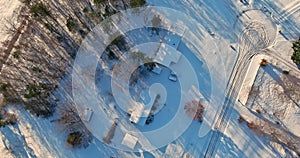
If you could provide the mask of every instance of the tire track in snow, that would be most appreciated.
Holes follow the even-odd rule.
[[[221,136],[226,128],[229,117],[231,113],[231,107],[234,106],[236,100],[238,95],[239,90],[241,89],[242,83],[246,75],[246,72],[250,64],[252,58],[256,55],[261,53],[261,51],[267,48],[271,42],[268,38],[269,38],[262,24],[255,22],[249,24],[246,28],[241,34],[239,38],[239,43],[241,46],[239,49],[239,55],[238,59],[235,64],[235,68],[232,72],[227,87],[229,86],[228,91],[226,95],[226,99],[215,125],[212,137],[208,146],[208,148],[203,157],[214,157],[215,150],[220,142],[219,140]],[[257,41],[254,40],[258,37]]]

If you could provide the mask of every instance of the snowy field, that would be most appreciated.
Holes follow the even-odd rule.
[[[196,21],[197,25],[189,25],[190,20],[182,21],[189,27],[186,34],[180,35],[170,35],[171,29],[167,28],[156,34],[144,28],[125,33],[131,40],[129,52],[146,50],[152,53],[156,50],[165,51],[160,48],[161,44],[169,45],[169,50],[175,50],[181,53],[192,66],[198,81],[197,92],[202,95],[197,98],[206,103],[206,110],[203,122],[193,121],[183,133],[178,138],[166,145],[151,151],[143,150],[143,146],[149,142],[139,142],[135,148],[140,152],[129,152],[116,149],[121,143],[126,131],[130,129],[144,132],[161,129],[173,119],[178,109],[182,106],[179,102],[183,91],[179,91],[182,84],[192,83],[196,80],[189,79],[190,76],[182,76],[179,72],[185,73],[187,67],[182,67],[181,59],[173,66],[160,66],[163,71],[159,74],[146,71],[130,88],[130,95],[140,100],[141,94],[147,104],[152,96],[146,92],[155,82],[163,85],[167,93],[165,104],[154,116],[153,121],[148,125],[141,125],[129,123],[130,116],[118,104],[112,90],[113,88],[112,80],[114,65],[118,64],[118,59],[111,59],[106,55],[102,56],[93,75],[98,97],[102,100],[101,106],[96,108],[101,112],[93,115],[91,121],[87,125],[92,132],[98,131],[88,148],[78,149],[73,149],[64,142],[66,136],[62,134],[62,129],[55,123],[56,115],[49,119],[38,118],[19,108],[8,106],[7,109],[18,116],[19,121],[16,125],[0,128],[0,157],[79,157],[157,157],[205,157],[211,143],[217,123],[227,96],[227,88],[232,84],[231,77],[235,71],[241,71],[235,67],[238,62],[249,63],[251,58],[246,60],[239,51],[242,47],[246,52],[252,50],[251,46],[245,46],[245,41],[241,41],[241,32],[252,22],[261,23],[266,28],[270,28],[264,32],[269,40],[268,47],[253,53],[265,53],[281,60],[276,62],[280,68],[270,65],[263,67],[257,68],[258,72],[248,72],[254,83],[253,87],[247,91],[251,94],[241,93],[250,99],[245,99],[246,105],[238,101],[239,97],[226,99],[234,103],[228,107],[228,122],[224,123],[225,129],[221,133],[221,137],[216,139],[212,157],[287,157],[288,153],[279,145],[270,141],[267,137],[258,136],[245,125],[238,122],[238,118],[241,114],[251,121],[263,117],[270,121],[277,122],[290,132],[299,137],[299,91],[289,91],[289,95],[281,94],[287,90],[282,86],[290,88],[299,87],[299,76],[289,77],[282,73],[282,70],[290,70],[292,74],[300,74],[290,59],[291,51],[291,42],[300,36],[300,0],[259,0],[253,1],[249,4],[243,4],[239,1],[223,0],[212,0],[208,1],[198,0],[146,0],[149,5],[171,8],[182,12]],[[2,32],[4,28],[5,19],[13,16],[13,11],[21,4],[17,1],[6,2],[2,0],[0,4],[0,27]],[[60,104],[65,104],[72,94],[72,90],[68,88],[71,84],[71,76],[67,76],[62,82],[60,87],[56,92]],[[117,120],[118,124],[110,144],[106,144],[101,140]],[[172,70],[177,70],[178,81],[171,81],[168,77]],[[160,142],[173,132],[169,131],[161,135],[161,139],[152,142]],[[148,42],[155,42],[159,44],[147,45],[150,47],[139,47]],[[247,72],[249,64],[245,64],[241,72]],[[1,32],[1,40],[7,39],[7,34]],[[257,117],[256,109],[262,111],[262,116]],[[102,114],[110,118],[100,120]],[[192,119],[182,115],[181,119]],[[81,84],[90,85],[87,81]],[[93,100],[84,104],[92,104]],[[245,86],[241,83],[242,91]],[[250,34],[251,38],[257,36]],[[130,75],[128,79],[134,79]],[[179,82],[184,78],[185,82]],[[82,93],[82,97],[88,93]],[[288,85],[293,83],[297,85]]]
[[[276,124],[275,128],[280,126],[290,132],[290,134],[295,136],[294,140],[299,141],[299,104],[299,72],[296,76],[289,74],[284,74],[283,70],[273,65],[269,64],[270,65],[259,67],[253,85],[250,91],[249,97],[246,104],[239,102],[237,103],[232,112],[229,123],[225,131],[217,150],[217,156],[220,157],[276,157],[296,157],[295,153],[291,154],[291,152],[287,150],[286,146],[283,145],[250,129],[245,124],[238,122],[240,115],[252,121],[259,119],[265,119]]]
[[[18,12],[22,3],[20,1],[16,0],[8,0],[10,1],[5,0],[1,0],[0,3],[0,40],[0,47],[2,46],[1,42],[5,42],[4,41],[9,38],[10,32],[8,31],[11,26],[11,24],[15,24],[17,18]]]

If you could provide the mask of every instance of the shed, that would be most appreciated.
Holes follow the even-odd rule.
[[[130,149],[134,149],[137,143],[138,140],[139,139],[134,136],[130,134],[126,133],[122,141],[122,144],[130,148]]]

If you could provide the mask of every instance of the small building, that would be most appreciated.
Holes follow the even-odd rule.
[[[163,43],[159,49],[159,53],[156,54],[155,59],[157,61],[163,65],[167,67],[170,67],[170,65],[178,63],[181,57],[181,54],[180,53],[176,53],[176,49],[175,49],[171,47],[167,47],[167,45]]]
[[[141,103],[139,103],[137,102],[133,107],[132,105],[132,109],[129,110],[130,116],[129,121],[130,119],[130,122],[134,123],[138,123],[143,113],[143,110],[145,105]]]
[[[126,146],[131,149],[134,149],[137,143],[138,140],[139,139],[134,136],[130,134],[126,133],[122,141],[122,144]]]
[[[184,150],[180,145],[171,143],[167,145],[165,153],[166,157],[170,157],[170,158],[174,157],[175,154],[176,156],[177,157],[183,157],[184,151]]]

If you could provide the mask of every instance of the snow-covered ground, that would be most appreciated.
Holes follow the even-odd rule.
[[[272,32],[275,38],[272,48],[267,49],[276,53],[277,57],[282,58],[290,64],[295,67],[290,60],[291,50],[291,42],[299,36],[299,4],[300,0],[277,0],[255,1],[249,5],[245,5],[238,1],[222,0],[224,1],[214,0],[209,1],[195,0],[176,1],[172,0],[147,0],[149,5],[161,6],[178,10],[186,14],[191,18],[195,19],[200,27],[189,28],[194,34],[185,34],[177,48],[188,60],[192,64],[199,81],[199,90],[207,101],[209,106],[203,123],[193,121],[184,133],[168,145],[155,150],[142,153],[127,152],[110,147],[95,137],[89,147],[85,149],[72,149],[65,144],[65,135],[60,133],[61,129],[52,120],[56,120],[55,116],[49,119],[36,118],[24,110],[10,106],[6,108],[18,115],[19,121],[16,125],[0,128],[0,157],[96,157],[142,157],[181,157],[189,155],[191,157],[203,157],[211,137],[211,132],[204,136],[201,130],[213,127],[219,108],[223,105],[225,94],[225,87],[238,57],[237,46],[240,33],[250,21],[262,21],[265,17],[274,23],[265,23],[266,28],[270,27],[280,29],[282,33]],[[285,156],[282,152],[278,152],[276,148],[269,145],[265,141],[251,132],[246,125],[240,124],[237,120],[241,114],[252,120],[256,116],[239,101],[232,107],[230,118],[219,144],[215,149],[216,157],[272,157]],[[273,89],[284,91],[273,76],[282,76],[281,70],[271,66],[263,68],[259,68],[257,77],[255,70],[249,69],[250,74],[249,83],[255,82],[246,106],[253,110],[260,108],[266,112],[264,117],[271,117],[268,110],[273,109],[282,110],[285,106],[289,106],[286,116],[281,123],[298,137],[299,115],[295,113],[299,110],[299,95],[293,95],[289,101],[282,103],[280,99],[271,99],[276,95]],[[143,81],[139,79],[138,84],[150,85],[158,82],[165,86],[168,94],[165,107],[156,115],[152,123],[143,127],[132,125],[123,127],[130,128],[136,128],[142,131],[149,131],[162,127],[170,121],[175,113],[180,94],[180,83],[168,81],[168,76],[170,72],[170,68],[164,67],[160,75],[150,73]],[[98,89],[98,96],[102,97],[104,104],[115,103],[111,89],[111,70],[116,61],[105,59],[108,63],[100,63],[97,68],[95,81]],[[3,19],[13,16],[13,10],[19,6],[19,1],[5,1],[0,1],[1,30],[3,30]],[[117,113],[112,115],[115,106],[103,107],[98,108],[110,117],[121,120],[122,125],[126,120],[126,126],[129,122],[129,116],[117,106]],[[139,31],[128,32],[128,37],[133,37],[133,43],[140,44],[147,42],[158,42],[166,33],[162,32],[157,36],[153,36],[138,38]],[[105,121],[95,119],[92,129],[103,129],[107,127],[103,133],[107,132],[115,120]],[[124,135],[122,129],[117,129],[111,145],[121,142]],[[61,100],[70,99],[72,92],[62,88],[57,91],[62,95],[57,97]],[[62,81],[61,87],[70,86],[70,76]],[[261,93],[257,99],[253,90],[259,86]],[[103,125],[101,128],[95,127],[102,121]],[[8,36],[4,33],[0,40],[4,39]],[[218,90],[218,95],[210,95]],[[235,102],[237,98],[228,98]],[[247,10],[254,10],[250,12],[242,12]],[[166,40],[161,42],[169,44]],[[215,83],[222,83],[221,86]],[[262,14],[267,15],[262,18]],[[298,102],[298,107],[294,104]],[[189,19],[185,19],[188,23]]]
[[[250,89],[250,94],[246,104],[242,104],[242,102],[238,102],[234,108],[227,127],[222,138],[222,141],[218,147],[217,154],[220,157],[279,157],[288,157],[292,155],[280,145],[268,138],[264,138],[260,135],[249,129],[246,125],[239,122],[238,120],[241,115],[245,118],[249,119],[251,122],[258,118],[266,119],[276,124],[278,124],[289,131],[299,139],[299,129],[300,125],[299,120],[299,83],[300,75],[296,77],[292,75],[283,74],[283,70],[270,64],[259,68],[256,76],[254,79],[252,89]],[[271,58],[266,57],[267,60]],[[242,91],[248,91],[247,89]],[[261,114],[257,113],[261,111]]]
[[[16,24],[16,21],[20,7],[23,4],[18,0],[8,0],[10,1],[5,0],[1,0],[0,3],[0,40],[0,47],[2,47],[2,43],[1,42],[3,42],[9,38],[10,32],[8,31],[11,26],[11,24]]]

